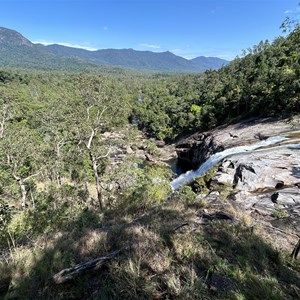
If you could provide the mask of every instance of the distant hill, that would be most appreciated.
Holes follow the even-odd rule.
[[[196,65],[200,65],[198,66],[207,69],[218,69],[228,64],[229,63],[227,60],[221,59],[217,57],[210,57],[200,56],[190,60]]]
[[[165,72],[202,72],[208,69],[218,69],[223,65],[228,64],[228,61],[213,57],[206,57],[202,56],[189,60],[174,54],[168,51],[164,52],[139,51],[131,49],[105,49],[93,51],[59,45],[55,44],[46,46],[39,44],[34,44],[16,31],[6,28],[0,27],[0,67],[7,67],[28,68],[52,70],[80,70],[103,67],[118,67],[139,70],[143,70]]]
[[[35,45],[16,31],[2,27],[0,27],[0,46],[10,45],[11,46],[20,46],[24,45],[29,47],[33,47]]]

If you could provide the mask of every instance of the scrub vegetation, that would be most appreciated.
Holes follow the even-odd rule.
[[[143,159],[137,153],[142,150],[148,155],[158,155],[160,151],[154,138],[170,143],[189,133],[205,130],[248,117],[274,116],[288,118],[300,112],[300,27],[295,27],[287,37],[279,37],[272,43],[265,41],[246,51],[245,55],[217,71],[209,71],[199,74],[143,74],[125,70],[120,74],[113,72],[73,73],[0,69],[0,298],[7,299],[253,299],[296,299],[300,297],[300,269],[299,260],[291,258],[288,252],[278,251],[276,242],[270,243],[264,228],[253,225],[236,211],[233,218],[213,218],[204,224],[196,220],[215,213],[209,204],[201,201],[201,194],[208,192],[209,181],[214,174],[208,174],[196,180],[191,186],[172,193],[169,183],[174,175],[166,164]],[[53,276],[63,270],[107,255],[118,250],[117,255],[94,268],[71,278],[63,283],[57,283]],[[219,187],[224,204],[233,187]],[[225,205],[223,212],[232,215],[233,210]]]

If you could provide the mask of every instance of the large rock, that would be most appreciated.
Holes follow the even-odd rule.
[[[223,161],[212,181],[212,187],[218,185],[231,184],[233,189],[233,195],[230,199],[245,210],[250,210],[266,217],[273,217],[269,220],[277,220],[277,226],[280,226],[278,219],[281,219],[282,223],[286,226],[284,220],[289,219],[289,228],[293,227],[296,231],[299,224],[300,226],[300,149],[290,149],[282,146],[251,153],[246,153],[235,155]]]
[[[210,184],[210,192],[207,196],[200,198],[214,206],[218,205],[219,209],[227,203],[232,206],[252,216],[260,222],[266,222],[271,226],[294,232],[298,232],[300,224],[300,146],[289,148],[286,144],[300,144],[300,118],[296,117],[292,121],[271,119],[259,120],[251,120],[233,125],[221,127],[208,132],[195,134],[176,144],[179,164],[186,169],[196,168],[205,161],[213,154],[220,151],[238,146],[250,145],[269,137],[284,136],[287,140],[267,148],[232,155],[227,157],[223,160]],[[227,189],[232,189],[225,202],[220,195],[215,197],[215,190],[220,190],[220,185]]]
[[[234,184],[237,190],[252,192],[266,192],[293,186],[300,183],[300,149],[291,149],[284,146],[271,147],[272,148],[250,153],[237,154],[223,161],[217,173],[213,179],[213,181],[223,183],[225,182]]]
[[[214,136],[210,133],[200,134],[195,134],[190,138],[182,141],[176,145],[176,150],[178,158],[178,165],[182,170],[186,171],[192,169],[196,169],[200,164],[206,160],[213,154],[224,150],[223,146],[218,144],[214,139]]]
[[[266,119],[253,119],[227,126],[223,126],[207,132],[194,134],[185,139],[182,140],[176,144],[176,149],[178,157],[178,163],[182,169],[186,170],[190,169],[194,169],[198,167],[214,153],[237,146],[253,144],[259,140],[265,139],[271,136],[284,135],[290,134],[296,130],[300,130],[300,118],[294,118],[292,121],[288,120],[280,120],[272,118],[268,118]]]

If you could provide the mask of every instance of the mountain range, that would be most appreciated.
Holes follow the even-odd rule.
[[[0,27],[0,67],[26,68],[44,70],[66,70],[70,71],[90,69],[95,69],[111,67],[116,67],[139,70],[166,72],[202,72],[209,69],[218,69],[230,62],[216,57],[206,57],[202,56],[189,60],[174,54],[168,51],[164,52],[139,51],[131,49],[101,49],[96,51],[92,51],[55,44],[47,46],[33,43],[18,32],[9,28]]]

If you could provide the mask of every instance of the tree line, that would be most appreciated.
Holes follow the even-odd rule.
[[[300,111],[300,53],[299,49],[300,39],[299,34],[300,28],[296,27],[286,38],[278,37],[273,42],[263,41],[257,45],[245,51],[242,58],[237,57],[228,65],[217,71],[207,71],[203,74],[195,75],[172,76],[157,78],[141,86],[141,100],[134,112],[135,116],[139,123],[140,127],[151,133],[157,138],[172,140],[182,135],[200,130],[207,130],[219,125],[248,117],[278,116],[285,117]]]

